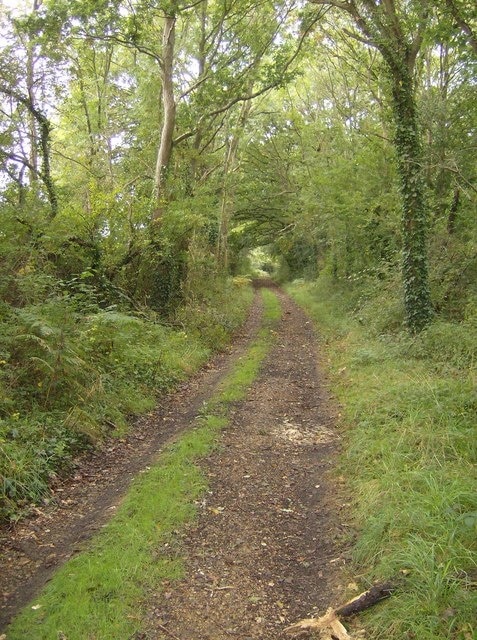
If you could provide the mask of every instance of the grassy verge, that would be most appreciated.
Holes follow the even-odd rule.
[[[183,574],[184,568],[181,557],[168,551],[175,530],[193,518],[196,510],[194,503],[206,488],[207,482],[197,462],[215,446],[219,432],[227,425],[227,415],[230,404],[242,398],[255,378],[272,342],[272,329],[280,315],[279,300],[269,291],[263,290],[264,316],[263,325],[256,339],[223,382],[216,394],[207,404],[194,427],[168,448],[155,465],[137,478],[114,518],[94,540],[89,550],[75,557],[59,570],[42,594],[20,614],[7,631],[7,640],[57,640],[60,636],[72,640],[114,640],[131,637],[143,628],[142,603],[147,593],[159,589],[162,581],[176,579]]]
[[[347,428],[347,445],[344,466],[354,500],[354,515],[358,536],[354,549],[354,570],[366,587],[374,580],[400,576],[400,589],[390,600],[361,616],[370,638],[436,640],[452,639],[469,640],[476,637],[477,585],[477,486],[475,476],[477,452],[476,423],[476,359],[477,329],[472,322],[457,324],[437,322],[419,337],[413,339],[402,333],[384,334],[373,331],[362,308],[359,314],[351,314],[351,293],[335,288],[325,279],[313,285],[293,285],[290,291],[312,316],[325,340],[336,392],[343,408],[343,415]],[[380,300],[374,300],[372,307],[377,310]]]
[[[143,412],[154,407],[157,397],[193,372],[210,357],[212,351],[224,346],[234,329],[243,322],[252,298],[251,288],[229,282],[210,300],[206,310],[202,310],[199,316],[207,325],[207,331],[197,329],[197,315],[189,309],[187,317],[179,319],[181,329],[165,325],[153,314],[133,314],[112,309],[104,310],[77,297],[57,296],[42,303],[15,309],[0,304],[0,520],[18,518],[33,503],[48,499],[48,487],[55,475],[70,467],[78,451],[109,435],[119,435],[127,429],[129,416]]]

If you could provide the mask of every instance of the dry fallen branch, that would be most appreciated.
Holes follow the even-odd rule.
[[[287,628],[286,632],[291,635],[298,635],[306,631],[319,631],[322,639],[327,640],[352,640],[346,629],[339,620],[334,609],[329,608],[324,616],[317,618],[304,619]]]
[[[385,582],[376,584],[368,590],[362,593],[337,609],[336,610],[336,614],[340,617],[349,617],[366,609],[376,604],[380,601],[390,596],[393,592],[396,586],[390,582]]]
[[[349,617],[372,606],[381,600],[390,596],[394,589],[393,585],[389,582],[375,585],[370,589],[362,593],[337,609],[329,608],[324,616],[317,618],[304,619],[288,627],[285,631],[291,635],[298,635],[304,632],[311,631],[319,632],[322,640],[353,640],[339,619],[341,617]]]

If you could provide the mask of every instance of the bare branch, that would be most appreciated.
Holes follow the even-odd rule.
[[[339,0],[310,0],[314,4],[325,6],[332,6],[348,12],[349,13],[353,13],[352,9],[352,5],[348,2]]]

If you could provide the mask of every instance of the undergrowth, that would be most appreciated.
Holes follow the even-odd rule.
[[[178,528],[193,518],[196,512],[196,502],[207,486],[206,476],[197,464],[215,445],[219,433],[227,424],[230,404],[242,398],[255,378],[273,340],[272,329],[280,314],[278,300],[271,292],[263,290],[264,318],[262,329],[244,356],[238,360],[215,394],[207,403],[193,428],[168,447],[155,464],[136,479],[113,519],[91,543],[89,549],[74,558],[61,568],[34,602],[24,610],[8,629],[6,635],[7,640],[56,640],[60,637],[76,640],[96,639],[106,640],[139,637],[144,628],[144,601],[161,588],[161,583],[179,578],[184,574],[183,562],[173,541]]]
[[[78,452],[108,435],[121,435],[128,427],[128,416],[152,409],[158,396],[198,368],[214,350],[224,346],[235,328],[243,321],[251,300],[251,289],[230,282],[211,296],[202,315],[207,321],[207,332],[198,330],[196,317],[186,306],[181,321],[172,326],[163,324],[154,313],[123,311],[113,307],[101,308],[87,287],[73,294],[52,289],[45,301],[18,307],[1,304],[0,309],[0,520],[19,518],[31,503],[48,500],[48,488],[55,476],[71,466]]]
[[[477,486],[475,472],[477,453],[476,423],[477,407],[476,377],[477,329],[474,316],[469,314],[460,322],[437,320],[421,335],[412,338],[388,323],[395,313],[387,312],[398,305],[393,294],[360,300],[356,292],[339,287],[324,277],[313,285],[295,284],[289,290],[312,316],[325,340],[336,389],[347,428],[344,468],[354,500],[354,517],[358,534],[353,553],[353,569],[367,588],[374,580],[391,578],[398,583],[398,591],[392,598],[361,616],[371,639],[468,640],[476,637],[475,613],[477,609]]]

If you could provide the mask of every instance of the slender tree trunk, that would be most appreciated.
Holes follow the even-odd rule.
[[[234,136],[227,149],[224,170],[224,179],[221,197],[221,204],[217,245],[217,258],[220,266],[225,272],[228,268],[229,259],[228,244],[228,237],[233,205],[233,187],[231,183],[231,172],[232,168],[235,163],[238,139]]]
[[[176,19],[174,15],[165,17],[162,45],[163,54],[162,61],[162,98],[163,120],[155,173],[153,192],[153,222],[158,223],[163,214],[165,201],[164,185],[166,174],[172,154],[173,138],[176,116],[176,105],[174,93],[173,74]]]
[[[198,63],[198,81],[202,79],[204,75],[206,66],[206,47],[207,35],[206,31],[207,23],[207,17],[208,1],[205,0],[200,7],[200,39],[197,59]],[[199,167],[199,154],[203,136],[202,129],[199,127],[194,137],[193,146],[194,153],[191,160],[190,173],[191,178],[190,193],[193,193],[193,185],[197,178]]]
[[[92,168],[94,158],[97,152],[96,142],[91,119],[90,110],[88,105],[87,94],[82,70],[80,61],[78,60],[76,71],[76,79],[77,77],[80,93],[80,103],[84,112],[86,125],[88,134],[89,148],[88,166]]]
[[[410,71],[403,67],[400,73],[395,69],[392,75],[393,87],[393,113],[396,127],[395,140],[402,199],[403,262],[402,266],[406,314],[408,326],[413,333],[421,331],[429,322],[433,314],[428,282],[427,236],[428,222],[428,209],[425,194],[425,183],[422,167],[422,149],[412,75]]]
[[[454,234],[456,229],[456,224],[457,214],[459,209],[460,203],[460,191],[459,186],[455,186],[452,200],[449,211],[447,223],[447,231],[449,235]]]
[[[30,142],[29,160],[31,168],[30,171],[30,179],[31,183],[35,183],[38,179],[39,169],[38,150],[37,146],[38,142],[37,137],[36,126],[37,122],[31,111],[28,112],[28,122]],[[26,72],[26,80],[28,96],[31,105],[35,108],[36,104],[35,91],[35,45],[33,39],[30,37],[27,45]],[[32,9],[33,13],[38,12],[43,0],[33,0],[33,4]]]
[[[38,152],[37,145],[36,120],[34,116],[31,112],[28,112],[28,123],[30,143],[29,156],[29,161],[31,168],[29,173],[31,184],[36,183],[38,179]],[[32,105],[35,106],[34,77],[34,46],[29,42],[27,54],[26,69],[26,78],[28,97]]]
[[[228,238],[231,218],[233,211],[233,206],[235,191],[232,175],[237,165],[237,152],[240,141],[240,137],[251,109],[251,100],[247,100],[243,104],[236,130],[229,140],[227,147],[224,170],[224,180],[222,192],[221,206],[217,247],[217,254],[219,265],[226,271],[229,265],[229,255]]]

